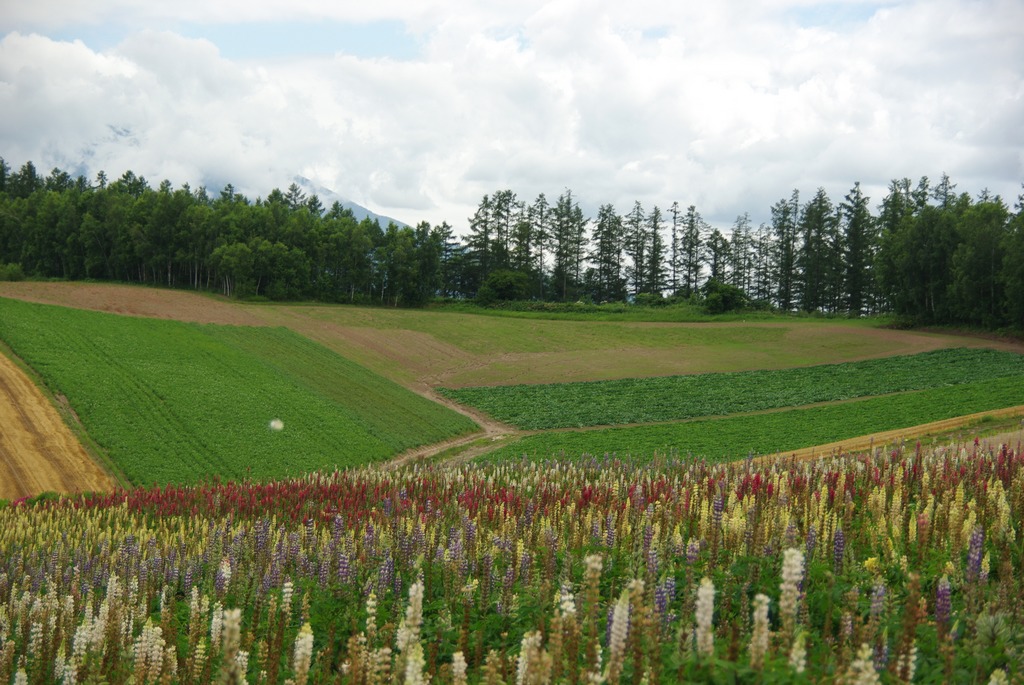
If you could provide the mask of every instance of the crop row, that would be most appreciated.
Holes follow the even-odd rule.
[[[471,420],[418,396],[285,329],[212,326],[118,316],[0,299],[0,336],[42,376],[52,392],[65,394],[91,436],[132,483],[191,482],[215,477],[284,477],[317,469],[381,461],[405,449],[472,431]],[[272,432],[267,425],[277,417],[286,429]]]
[[[208,483],[17,503],[0,509],[0,682],[127,682],[382,683],[435,683],[834,682],[960,682],[1024,677],[1024,529],[1024,457],[1011,448],[979,444],[764,465],[664,459],[648,464],[608,459],[538,464],[353,470],[275,483]]]
[[[657,422],[767,410],[899,392],[937,388],[949,385],[1011,377],[1024,378],[1024,356],[1010,352],[960,348],[856,362],[785,369],[553,384],[480,387],[442,390],[446,396],[483,411],[500,420],[526,430]]]
[[[488,461],[517,460],[523,458],[544,460],[553,457],[577,459],[606,454],[647,458],[657,454],[694,455],[716,461],[726,461],[754,455],[774,454],[848,439],[877,432],[896,430],[951,418],[1024,404],[1024,384],[1017,378],[1009,378],[970,383],[922,391],[867,398],[843,403],[714,419],[705,419],[647,426],[605,428],[581,431],[551,431],[524,437],[488,454]]]

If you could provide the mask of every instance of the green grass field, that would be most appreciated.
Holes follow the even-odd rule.
[[[488,454],[486,460],[544,459],[562,455],[571,458],[612,453],[622,456],[650,457],[656,454],[690,454],[724,462],[752,454],[758,455],[771,454],[839,441],[877,432],[900,429],[950,418],[1024,404],[1024,384],[1018,376],[1001,379],[863,399],[836,404],[715,419],[705,419],[657,425],[577,431],[555,431],[530,435]]]
[[[53,393],[65,395],[89,433],[132,483],[193,482],[216,476],[270,478],[295,475],[317,469],[382,461],[404,450],[475,430],[471,420],[425,399],[286,329],[201,325],[128,317],[0,299],[0,337],[42,376]],[[284,422],[284,431],[270,431],[269,422],[276,417]]]
[[[526,430],[659,422],[707,416],[716,416],[828,402],[1014,376],[1024,379],[1024,356],[1010,352],[960,348],[848,363],[786,369],[615,380],[594,382],[482,387],[441,390],[447,397],[480,410],[502,421]]]

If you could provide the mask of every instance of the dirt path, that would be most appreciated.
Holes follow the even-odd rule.
[[[862,452],[904,441],[914,441],[931,436],[947,436],[967,427],[977,427],[979,421],[983,418],[1007,419],[1024,418],[1024,405],[998,410],[988,411],[939,421],[908,428],[881,432],[837,442],[789,451],[783,454],[761,457],[761,461],[780,458],[803,460],[836,454]],[[1004,432],[984,438],[995,444],[1022,440],[1023,432]]]
[[[49,491],[65,493],[95,490],[100,491],[113,489],[115,483],[92,459],[62,419],[59,413],[25,373],[4,355],[0,353],[0,498],[12,500]]]

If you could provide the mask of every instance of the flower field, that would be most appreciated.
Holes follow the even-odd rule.
[[[973,383],[1009,377],[1024,378],[1024,355],[985,349],[952,348],[912,355],[837,364],[726,373],[714,373],[571,383],[478,387],[442,390],[446,396],[481,410],[502,421],[526,430],[655,422],[758,411],[894,393],[924,390],[969,382]]]
[[[615,461],[606,459],[461,466],[412,466],[396,470],[367,467],[285,481],[217,482],[12,503],[0,509],[0,683],[419,683],[916,682],[1019,682],[1024,676],[1024,462],[1019,445],[1000,447],[977,443],[798,462]]]

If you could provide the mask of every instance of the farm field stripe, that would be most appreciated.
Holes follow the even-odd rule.
[[[656,454],[689,454],[721,461],[756,455],[771,454],[839,441],[881,431],[894,430],[965,415],[1024,404],[1024,384],[1018,376],[915,392],[862,399],[836,404],[742,416],[633,427],[609,428],[581,431],[551,431],[526,436],[486,455],[487,461],[527,458],[546,459],[559,455],[576,458],[586,455],[637,455],[648,458]]]
[[[556,384],[481,387],[440,391],[446,396],[485,412],[499,420],[526,430],[658,422],[698,417],[727,415],[931,388],[1015,376],[1024,377],[1024,355],[993,350],[956,348],[874,360],[784,369]]]

